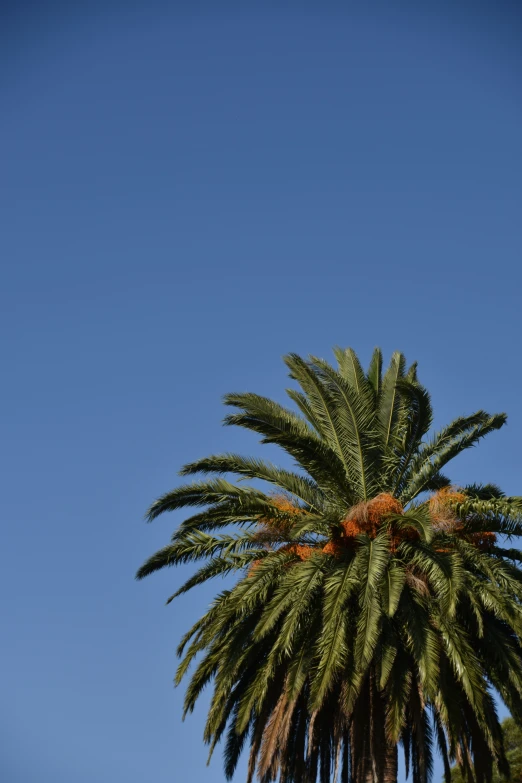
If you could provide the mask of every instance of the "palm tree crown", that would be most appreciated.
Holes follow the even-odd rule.
[[[184,466],[180,475],[211,474],[215,476],[181,486],[158,499],[147,512],[150,521],[166,511],[192,506],[199,507],[174,533],[170,544],[149,558],[137,573],[138,579],[166,566],[201,560],[204,564],[168,601],[213,577],[238,571],[237,583],[218,594],[208,611],[183,638],[177,652],[182,659],[175,679],[178,684],[198,657],[186,691],[185,714],[191,712],[205,684],[214,683],[204,736],[211,750],[224,737],[225,774],[231,778],[244,745],[250,746],[248,781],[257,773],[260,783],[329,783],[393,783],[397,778],[397,746],[402,746],[414,783],[430,780],[434,746],[442,753],[448,782],[451,777],[450,760],[455,760],[470,781],[490,782],[494,769],[509,771],[492,693],[497,690],[515,719],[522,720],[522,663],[521,646],[522,552],[509,546],[510,537],[522,534],[522,497],[506,497],[496,485],[454,487],[443,471],[451,459],[506,422],[506,415],[481,411],[457,419],[429,438],[433,414],[427,390],[418,382],[416,365],[407,368],[403,354],[395,353],[383,374],[381,350],[376,349],[366,373],[353,350],[335,349],[337,368],[318,358],[285,357],[291,377],[301,387],[287,392],[298,412],[252,393],[226,395],[225,404],[235,409],[224,421],[259,433],[262,443],[278,444],[293,460],[297,470],[288,470],[258,459],[229,454],[208,457]],[[243,479],[261,480],[268,490],[244,484]],[[238,476],[240,484],[226,480],[228,473]]]

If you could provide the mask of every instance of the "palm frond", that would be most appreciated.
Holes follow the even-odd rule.
[[[388,448],[394,433],[394,428],[398,418],[401,398],[398,383],[404,376],[406,362],[403,354],[396,352],[393,355],[389,366],[384,375],[378,403],[378,415],[377,420],[384,450]]]
[[[288,409],[266,398],[251,393],[226,395],[224,404],[240,408],[242,412],[225,417],[225,424],[240,426],[263,435],[261,443],[272,443],[280,446],[323,488],[347,498],[347,502],[352,502],[352,491],[347,478],[344,464],[329,444],[322,440],[304,420]]]
[[[375,348],[373,352],[371,361],[368,369],[367,376],[368,380],[374,391],[376,399],[379,397],[382,385],[382,370],[383,360],[381,348]]]
[[[263,460],[243,456],[236,454],[223,454],[210,456],[185,465],[180,471],[180,475],[190,475],[198,473],[217,473],[224,474],[231,473],[253,479],[265,481],[292,494],[296,498],[311,508],[320,510],[324,502],[324,496],[317,484],[308,477],[279,467]]]
[[[205,482],[193,482],[192,484],[180,486],[157,499],[148,510],[146,517],[149,522],[153,520],[166,511],[172,511],[189,506],[202,506],[234,500],[240,504],[251,500],[262,501],[266,498],[263,493],[253,488],[239,487],[223,479],[215,479]]]
[[[332,413],[337,429],[342,435],[340,443],[346,465],[353,466],[350,476],[352,485],[356,484],[358,491],[358,499],[366,500],[378,493],[379,488],[376,474],[378,457],[373,404],[368,390],[360,394],[337,372],[325,361],[312,357],[313,363],[321,377],[327,385],[333,401]]]
[[[420,451],[416,458],[410,462],[410,475],[403,491],[402,496],[411,500],[426,489],[430,480],[442,470],[447,463],[463,451],[473,446],[481,439],[490,433],[501,428],[506,422],[506,414],[495,414],[490,416],[486,415],[484,419],[467,430],[452,438],[444,445],[435,447],[437,443],[432,443]]]

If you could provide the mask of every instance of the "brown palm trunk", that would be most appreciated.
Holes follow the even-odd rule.
[[[358,704],[353,716],[350,737],[352,767],[350,783],[397,783],[398,761],[397,745],[390,744],[386,737],[385,728],[385,706],[383,697],[376,685],[375,672],[371,672],[358,700]]]
[[[360,769],[363,777],[356,776],[353,780],[353,783],[397,783],[398,763],[398,759],[397,746],[390,746],[387,742],[379,747],[374,746],[369,748]]]
[[[386,751],[385,765],[384,770],[383,783],[397,783],[398,767],[398,751],[396,745],[392,746],[388,745]]]

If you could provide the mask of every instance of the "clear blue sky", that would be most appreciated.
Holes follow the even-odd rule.
[[[201,740],[204,707],[181,723],[182,689],[172,689],[177,639],[209,601],[214,587],[163,606],[184,575],[173,570],[136,584],[133,574],[147,555],[166,542],[177,520],[169,516],[145,526],[142,513],[156,496],[176,484],[179,465],[210,452],[235,449],[260,455],[255,438],[221,428],[221,397],[226,391],[253,390],[281,399],[287,382],[280,356],[289,351],[329,356],[332,345],[354,346],[366,363],[375,344],[419,360],[421,377],[432,391],[438,422],[481,407],[509,413],[509,425],[454,464],[454,481],[497,481],[509,492],[521,492],[520,449],[522,430],[520,340],[522,221],[522,19],[508,3],[460,5],[458,13],[445,4],[353,3],[222,4],[219,15],[200,2],[187,11],[177,4],[92,5],[89,13],[50,2],[46,12],[24,2],[6,5],[1,44],[1,187],[2,494],[0,778],[7,783],[170,783],[183,780],[210,783],[223,780],[219,753],[208,770]]]

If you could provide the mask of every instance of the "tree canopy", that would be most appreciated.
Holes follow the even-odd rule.
[[[166,546],[151,556],[138,571],[138,578],[180,563],[203,561],[202,565],[169,600],[221,574],[237,573],[236,585],[218,593],[211,607],[181,639],[176,684],[192,669],[185,697],[185,714],[190,713],[205,686],[214,687],[203,737],[211,752],[223,739],[226,777],[232,777],[243,748],[249,748],[248,782],[257,774],[260,783],[330,783],[394,783],[400,746],[415,783],[427,783],[431,778],[435,748],[441,752],[448,782],[454,760],[470,782],[491,783],[495,769],[507,775],[509,767],[493,695],[497,691],[512,714],[522,721],[522,661],[521,646],[522,554],[509,541],[522,533],[522,498],[507,495],[494,484],[455,486],[445,471],[452,459],[504,425],[507,416],[479,410],[431,433],[433,414],[430,395],[402,354],[396,352],[384,372],[381,351],[376,349],[366,372],[353,350],[335,349],[336,367],[317,357],[286,356],[285,360],[295,386],[288,390],[290,407],[253,393],[229,393],[223,402],[232,409],[224,424],[242,427],[260,436],[262,444],[277,444],[295,464],[292,470],[258,458],[224,452],[183,466],[181,476],[204,476],[171,490],[154,502],[147,515],[150,521],[169,511],[194,507],[196,511],[181,523]]]

